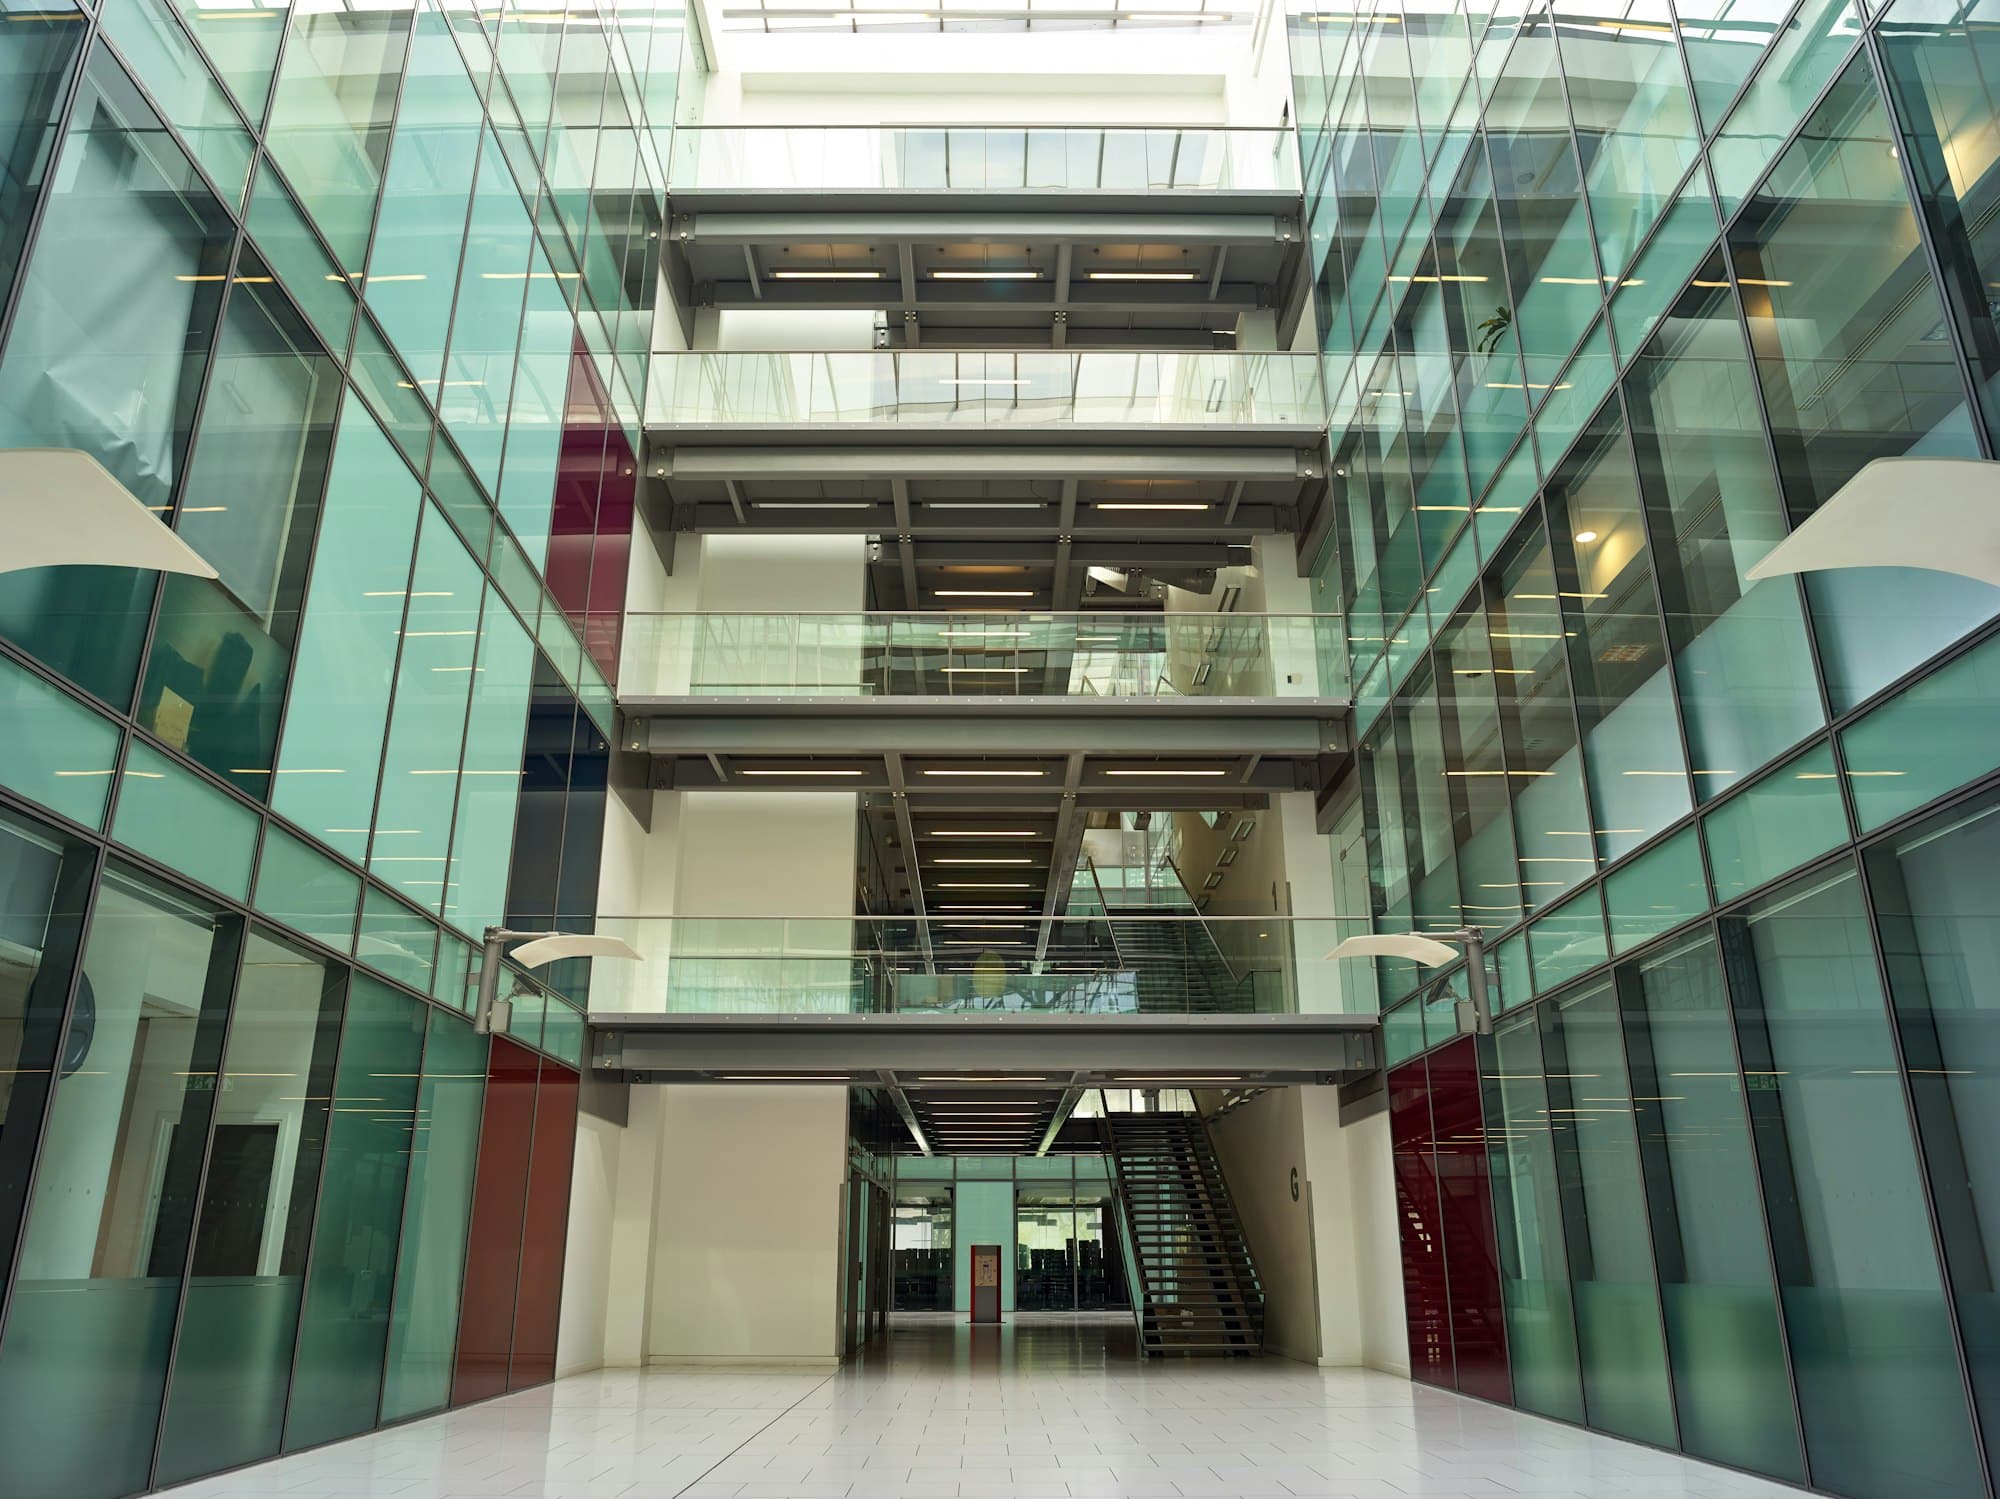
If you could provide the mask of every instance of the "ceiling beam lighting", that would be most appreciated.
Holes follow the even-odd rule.
[[[821,270],[801,269],[797,270],[780,269],[769,272],[769,279],[777,281],[836,281],[881,280],[885,273],[879,269],[829,269]]]
[[[1199,279],[1199,273],[1193,270],[1177,271],[1100,271],[1089,271],[1087,279],[1094,281],[1121,282],[1192,282]]]
[[[1211,507],[1210,502],[1114,502],[1096,501],[1093,508],[1106,511],[1208,511]]]
[[[981,830],[931,829],[924,835],[929,837],[944,838],[1040,838],[1048,835],[1034,830]]]
[[[1220,777],[1228,774],[1228,770],[1208,768],[1186,769],[1108,769],[1103,774],[1113,777]]]
[[[752,777],[859,777],[865,774],[864,770],[852,768],[759,768],[737,770],[736,775]]]
[[[934,598],[1031,598],[1035,596],[1035,590],[956,589],[933,589]]]
[[[930,279],[941,281],[1028,281],[1040,279],[1041,271],[1030,269],[973,270],[951,269],[934,270],[930,274]]]
[[[945,768],[926,768],[922,773],[927,777],[1045,778],[1047,772],[1042,769]]]

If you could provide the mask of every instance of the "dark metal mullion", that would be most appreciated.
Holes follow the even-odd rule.
[[[94,927],[96,906],[109,865],[107,851],[101,843],[87,846],[91,865],[76,919],[74,949],[48,1065],[48,1085],[42,1103],[21,1192],[22,1212],[10,1243],[6,1244],[5,1275],[0,1278],[0,1352],[5,1350],[4,1338],[19,1273],[19,1251],[26,1241],[58,1094],[63,1080],[61,1067],[74,1017],[76,995],[83,980],[85,963]]]
[[[1748,1106],[1741,1038],[1721,942],[1719,913],[1712,910],[1703,917],[1700,925],[1706,930],[1722,1004],[1721,1018],[1737,1073],[1735,1096],[1756,1195],[1759,1228],[1763,1237],[1779,1343],[1794,1420],[1794,1434],[1799,1455],[1801,1479],[1809,1486],[1813,1483],[1803,1404],[1799,1391],[1789,1321],[1761,1159],[1754,1135],[1756,1124]],[[1697,829],[1695,843],[1704,878],[1712,901],[1715,885],[1705,833]],[[1662,952],[1667,944],[1661,942],[1653,950]]]
[[[224,920],[235,920],[237,930],[235,958],[212,1081],[211,1099],[188,1221],[188,1234],[179,1275],[162,1378],[162,1385],[145,1479],[148,1489],[158,1487],[158,1466],[167,1435],[177,1357],[185,1327],[188,1300],[194,1276],[194,1258],[206,1205],[205,1198],[228,1065],[229,1044],[234,1032],[247,958],[251,924],[241,916],[225,916]],[[194,1042],[198,1042],[200,1026],[198,1010]]]
[[[407,1245],[407,1230],[412,1199],[415,1195],[413,1184],[416,1173],[410,1166],[416,1152],[417,1118],[422,1109],[431,1038],[435,1020],[426,1012],[424,1034],[420,1047],[412,1105],[410,1146],[407,1152],[402,1206],[398,1221],[397,1250],[389,1278],[390,1290],[386,1306],[386,1329],[383,1349],[382,1378],[378,1384],[373,1421],[369,1430],[379,1430],[383,1423],[383,1408],[391,1363],[401,1266]]]
[[[1849,865],[1855,872],[1865,915],[1882,1010],[1896,1068],[1898,1089],[1904,1109],[1932,1253],[1966,1404],[1969,1440],[1987,1493],[1995,1493],[1995,1472],[1987,1446],[1978,1389],[1972,1373],[1947,1243],[1942,1230],[1926,1142],[1910,1076],[1902,1028],[1895,1003],[1892,977],[1883,949],[1880,918],[1867,865],[1858,848],[1849,849]],[[1838,734],[1828,738],[1852,838],[1852,816],[1846,810],[1849,777]]]
[[[1947,290],[1953,283],[1946,277],[1942,258],[1934,239],[1930,216],[1924,209],[1926,197],[1917,181],[1909,143],[1903,134],[1897,109],[1897,91],[1890,86],[1890,74],[1882,55],[1879,35],[1875,27],[1865,21],[1861,27],[1862,53],[1867,57],[1886,125],[1899,149],[1892,148],[1913,219],[1919,248],[1941,310],[1942,321],[1960,380],[1962,395],[1980,458],[1994,459],[1994,442],[1975,381],[1971,377],[1972,361],[1957,308]]]
[[[466,1191],[466,1220],[460,1239],[460,1271],[458,1279],[457,1306],[453,1319],[451,1351],[446,1373],[444,1402],[433,1410],[413,1413],[413,1417],[452,1409],[456,1406],[453,1397],[461,1348],[467,1284],[472,1258],[477,1248],[472,1233],[477,1207],[482,1170],[487,1164],[488,1118],[495,1080],[496,1051],[503,1037],[488,1036],[484,1076],[481,1086],[480,1116],[474,1144],[473,1165]]]
[[[307,1314],[311,1304],[313,1263],[317,1257],[320,1217],[332,1155],[336,1108],[340,1092],[340,1076],[349,1019],[352,1013],[357,966],[351,961],[346,965],[341,1000],[340,1020],[335,1038],[322,1146],[310,1223],[307,1227],[306,1254],[300,1270],[300,1302],[294,1325],[291,1354],[278,1426],[279,1445],[274,1457],[293,1451],[286,1442],[293,1399],[296,1393],[301,1349],[304,1342]]]

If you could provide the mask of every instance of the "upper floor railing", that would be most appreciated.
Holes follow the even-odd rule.
[[[648,427],[846,427],[889,424],[957,429],[1078,427],[1141,428],[1171,427],[1324,430],[1328,418],[1320,358],[1314,354],[1138,351],[1036,352],[864,351],[826,352],[683,352],[652,355],[646,418]]]
[[[929,917],[599,917],[594,929],[628,942],[640,955],[640,962],[595,962],[590,983],[591,1013],[815,1014],[1019,1012],[1098,1014],[1242,1014],[1340,1011],[1346,1004],[1333,966],[1320,956],[1365,924],[1339,920],[1118,911],[1043,917],[1006,892],[983,892],[979,901],[943,887],[932,894],[942,908]]]
[[[1169,613],[936,613],[835,614],[628,614],[624,621],[620,683],[623,697],[706,696],[1169,697],[1343,699],[1348,694],[1341,622],[1339,616]]]
[[[1266,128],[1182,127],[1140,128],[1098,127],[970,128],[775,125],[757,126],[676,127],[669,171],[669,192],[1063,192],[1121,194],[1212,192],[1297,193],[1300,187],[1298,161],[1290,130]]]

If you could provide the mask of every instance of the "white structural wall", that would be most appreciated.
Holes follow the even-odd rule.
[[[648,1361],[836,1363],[839,1356],[841,1219],[847,1133],[847,1091],[839,1086],[659,1087],[662,1123]]]

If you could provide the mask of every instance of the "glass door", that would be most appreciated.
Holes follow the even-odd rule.
[[[948,1185],[935,1196],[900,1196],[894,1207],[892,1238],[894,1265],[894,1309],[898,1311],[951,1311],[953,1302],[952,1204]]]

